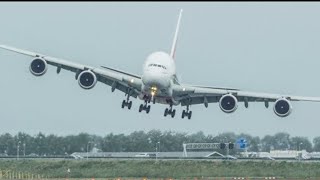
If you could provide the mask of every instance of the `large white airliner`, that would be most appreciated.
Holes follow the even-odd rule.
[[[83,89],[90,89],[94,87],[98,81],[110,86],[112,91],[119,90],[125,93],[126,99],[122,101],[122,108],[132,109],[132,102],[129,97],[139,98],[145,102],[139,106],[139,112],[144,111],[149,114],[150,108],[150,103],[166,104],[170,107],[165,109],[164,116],[171,115],[172,119],[175,115],[176,111],[173,107],[179,105],[187,107],[182,113],[182,118],[187,117],[190,119],[192,115],[190,108],[191,105],[202,104],[207,108],[209,103],[218,103],[222,111],[226,113],[232,113],[238,108],[238,102],[244,102],[245,107],[248,108],[248,102],[264,102],[266,108],[269,108],[269,102],[274,102],[273,112],[280,117],[286,117],[291,113],[292,109],[290,101],[313,101],[320,102],[320,97],[305,97],[286,95],[249,92],[236,89],[180,84],[176,75],[175,60],[175,53],[182,12],[181,9],[179,16],[170,54],[166,52],[154,52],[147,57],[143,67],[143,71],[141,76],[104,66],[98,67],[92,67],[53,57],[0,44],[0,48],[12,51],[33,57],[32,61],[29,68],[31,73],[36,76],[40,76],[45,74],[49,65],[57,67],[57,73],[64,69],[75,73],[75,78]]]

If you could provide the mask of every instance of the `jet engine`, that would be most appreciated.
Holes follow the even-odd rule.
[[[280,117],[284,117],[288,116],[291,112],[292,108],[291,103],[285,98],[281,98],[277,100],[276,101],[274,105],[274,108],[273,108],[276,115],[278,115]]]
[[[86,71],[82,71],[79,75],[78,78],[78,82],[81,88],[82,87],[84,89],[90,89],[94,87],[97,81],[97,77],[96,76],[93,72],[89,70],[84,70]]]
[[[237,102],[238,104],[237,98],[231,94],[226,94],[222,96],[219,101],[219,105],[222,111],[226,113],[230,113],[234,112],[237,108],[238,107]]]
[[[47,69],[47,63],[44,59],[38,58],[37,58],[33,60],[32,61],[30,65],[29,69],[32,74],[36,76],[40,76],[46,73]]]

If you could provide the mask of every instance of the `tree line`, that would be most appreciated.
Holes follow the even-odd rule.
[[[0,155],[15,155],[19,153],[20,156],[34,154],[42,156],[67,155],[76,152],[86,152],[96,148],[103,152],[150,152],[159,151],[163,152],[176,151],[183,151],[182,143],[235,143],[237,139],[242,138],[246,139],[248,144],[247,149],[249,151],[260,152],[262,151],[267,152],[271,150],[305,150],[309,152],[315,151],[320,152],[320,136],[314,138],[312,142],[306,137],[302,137],[298,136],[292,137],[287,133],[283,132],[277,133],[273,135],[267,135],[262,138],[243,133],[239,134],[228,132],[215,135],[205,134],[201,131],[196,133],[190,134],[182,132],[151,130],[147,132],[141,131],[135,131],[127,135],[110,133],[104,136],[100,136],[86,133],[81,133],[77,135],[72,135],[62,136],[51,134],[47,135],[41,132],[33,136],[22,132],[13,135],[6,133],[0,135]],[[235,148],[233,152],[238,151]]]

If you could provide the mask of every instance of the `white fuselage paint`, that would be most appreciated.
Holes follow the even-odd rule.
[[[160,52],[155,52],[149,55],[146,60],[143,66],[142,85],[142,94],[139,96],[141,100],[145,95],[149,97],[153,95],[153,97],[157,103],[167,104],[171,101],[174,101],[173,96],[172,85],[173,85],[176,72],[175,63],[171,56],[167,53],[159,51]],[[152,88],[156,88],[156,92],[152,95]],[[172,103],[177,104],[177,101]]]

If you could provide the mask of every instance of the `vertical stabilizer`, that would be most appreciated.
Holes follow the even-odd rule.
[[[180,11],[180,12],[177,24],[175,33],[172,46],[170,55],[173,59],[175,58],[175,54],[176,50],[177,42],[179,30],[181,18],[183,10],[182,8]]]

